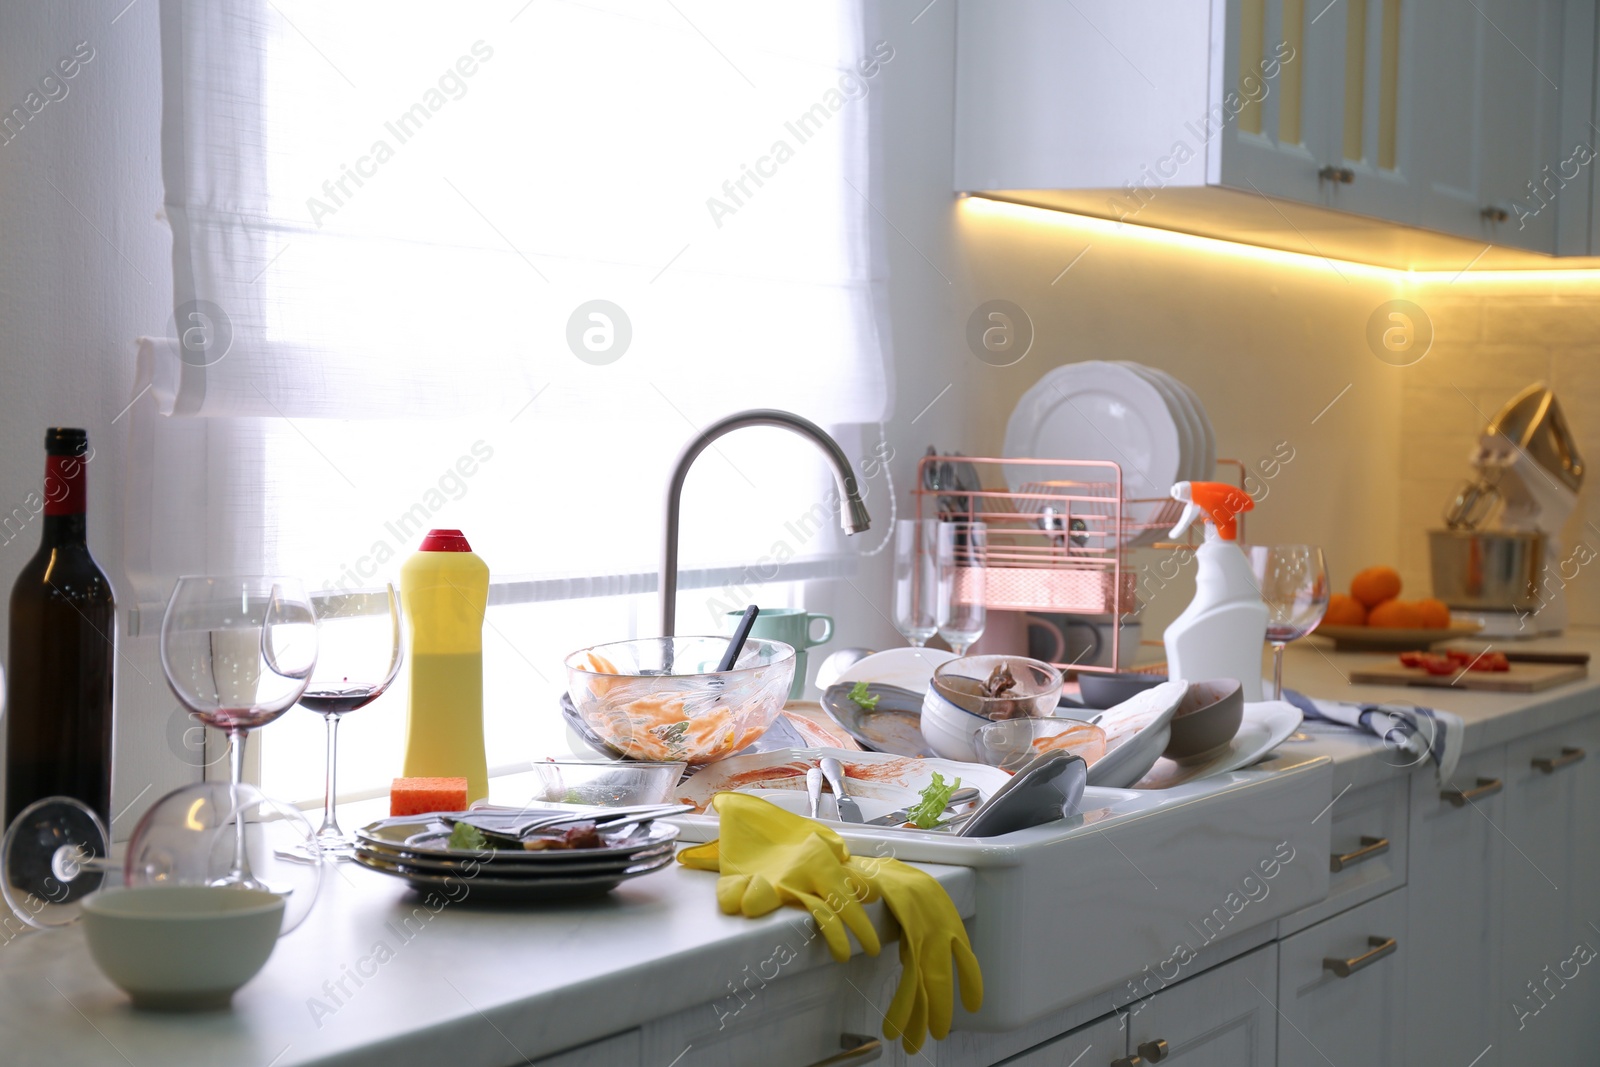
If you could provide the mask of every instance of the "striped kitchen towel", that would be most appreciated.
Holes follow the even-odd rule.
[[[1464,730],[1463,720],[1453,713],[1409,704],[1355,703],[1314,699],[1297,692],[1285,689],[1283,698],[1297,707],[1310,719],[1318,719],[1370,733],[1410,761],[1409,766],[1428,758],[1433,762],[1440,783],[1452,780],[1461,753]]]

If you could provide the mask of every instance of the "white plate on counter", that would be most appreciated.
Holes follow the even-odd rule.
[[[929,688],[933,671],[942,664],[958,657],[953,652],[932,648],[908,646],[875,653],[860,660],[841,673],[834,684],[862,681],[893,685],[924,695]]]
[[[1303,716],[1299,709],[1282,700],[1246,704],[1240,728],[1228,745],[1214,754],[1183,762],[1179,762],[1163,757],[1157,760],[1147,773],[1132,786],[1136,789],[1162,789],[1242,769],[1261,759],[1289,738],[1301,725]]]
[[[1170,723],[1188,690],[1188,682],[1168,681],[1138,693],[1124,702],[1104,711],[1071,709],[1076,713],[1067,717],[1082,719],[1099,725],[1107,733],[1107,752],[1088,768],[1088,785],[1097,787],[1126,788],[1145,776],[1158,761],[1170,738]]]

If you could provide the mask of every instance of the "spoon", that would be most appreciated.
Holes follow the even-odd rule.
[[[750,634],[760,610],[757,605],[751,604],[746,608],[737,625],[717,669],[718,673],[732,670]]]

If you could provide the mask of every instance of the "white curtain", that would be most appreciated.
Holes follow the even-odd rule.
[[[166,212],[174,231],[175,313],[160,337],[140,343],[140,395],[132,410],[139,460],[127,534],[145,633],[176,572],[224,569],[298,573],[312,586],[367,584],[392,575],[427,527],[460,526],[493,569],[496,604],[648,592],[658,552],[661,497],[672,457],[697,428],[744,406],[786,407],[837,430],[846,450],[868,463],[890,392],[879,322],[868,151],[874,87],[892,70],[893,48],[864,38],[859,3],[752,4],[721,0],[515,0],[493,3],[162,0]],[[783,563],[762,573],[784,580],[848,573],[853,554],[876,547],[824,530],[788,533],[832,484],[811,446],[776,431],[741,431],[703,459],[685,494],[685,586],[719,586],[784,541]],[[533,629],[505,641],[554,692],[562,680],[552,650],[577,637],[552,607],[511,613]],[[613,609],[559,609],[592,618],[596,637],[627,625]],[[715,604],[679,612],[709,630]]]

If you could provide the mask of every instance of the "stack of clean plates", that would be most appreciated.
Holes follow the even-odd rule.
[[[1127,506],[1117,543],[1128,547],[1164,539],[1166,531],[1137,527],[1157,521],[1174,482],[1214,479],[1216,448],[1214,430],[1197,395],[1172,375],[1152,367],[1125,361],[1090,361],[1059,366],[1046,373],[1019,401],[1008,423],[1003,454],[1008,458],[1112,461],[1121,466],[1124,499],[1152,498],[1157,502]],[[1005,473],[1012,492],[1024,492],[1027,484],[1086,477],[1086,472],[1042,464],[1007,464]]]
[[[673,862],[678,827],[658,820],[612,833],[600,832],[607,847],[586,849],[551,849],[539,851],[451,849],[447,843],[452,829],[434,814],[384,819],[357,830],[356,861],[366,867],[402,879],[419,891],[440,890],[458,902],[465,887],[466,899],[501,900],[534,900],[600,894],[610,891],[625,880],[653,872]]]

